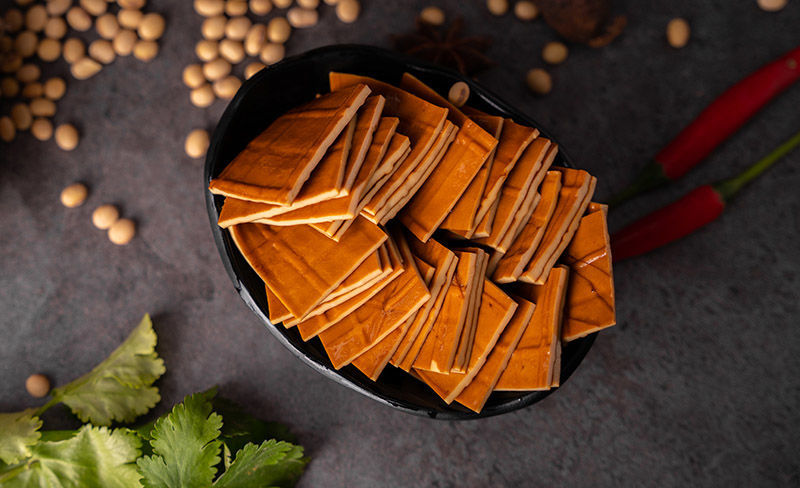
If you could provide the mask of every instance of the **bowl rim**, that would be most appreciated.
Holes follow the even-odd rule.
[[[224,267],[240,297],[279,342],[307,365],[324,376],[377,402],[407,413],[425,417],[446,420],[467,420],[491,417],[520,409],[538,402],[560,389],[577,368],[593,345],[597,336],[596,332],[572,342],[580,347],[562,365],[562,374],[559,386],[546,391],[531,391],[492,407],[484,409],[479,413],[456,410],[442,411],[433,410],[369,390],[341,375],[338,371],[308,355],[294,345],[278,326],[270,321],[266,312],[261,309],[238,275],[231,254],[238,251],[229,248],[223,234],[224,230],[217,225],[219,215],[215,198],[208,188],[224,136],[235,117],[238,108],[249,92],[260,86],[260,81],[276,70],[331,53],[351,52],[359,55],[376,56],[412,69],[418,72],[443,75],[469,84],[471,96],[477,96],[495,111],[524,124],[537,128],[544,137],[555,140],[548,131],[535,121],[474,80],[455,71],[378,47],[358,44],[335,44],[314,49],[287,58],[260,71],[245,82],[227,106],[214,130],[206,156],[203,179],[205,200],[213,237]],[[573,166],[572,160],[559,144],[559,157],[566,166]]]

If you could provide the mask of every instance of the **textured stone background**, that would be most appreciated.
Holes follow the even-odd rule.
[[[587,359],[564,388],[537,406],[503,416],[469,423],[447,423],[404,415],[370,401],[314,373],[279,345],[240,301],[223,269],[210,236],[203,200],[201,163],[187,159],[182,150],[184,136],[196,126],[212,127],[224,108],[221,101],[208,110],[193,109],[179,75],[191,58],[201,22],[188,1],[152,1],[150,7],[167,15],[169,24],[159,57],[147,65],[129,58],[119,60],[88,82],[71,82],[55,120],[75,122],[84,135],[79,148],[67,154],[25,135],[0,150],[0,412],[39,404],[24,393],[24,380],[31,372],[45,371],[58,385],[84,373],[116,347],[146,311],[153,314],[168,372],[160,382],[164,401],[158,413],[190,393],[219,383],[224,394],[244,403],[252,413],[290,424],[313,459],[301,486],[682,486],[686,485],[797,486],[800,482],[797,446],[800,441],[800,312],[798,240],[800,236],[800,152],[795,152],[743,193],[720,220],[682,242],[615,267],[620,326],[602,334]],[[714,96],[749,72],[796,46],[800,39],[800,2],[794,1],[779,15],[761,12],[753,1],[618,1],[631,21],[623,37],[602,51],[575,46],[567,63],[552,70],[556,86],[550,97],[534,98],[523,87],[524,71],[540,64],[540,47],[555,36],[546,25],[488,16],[482,1],[461,2],[440,0],[450,17],[461,11],[469,33],[493,36],[496,65],[479,79],[549,128],[580,165],[599,177],[599,197],[618,189]],[[615,228],[681,195],[694,186],[734,174],[800,129],[800,84],[789,90],[680,183],[621,208],[610,217]],[[338,22],[330,8],[322,7],[319,27],[292,35],[289,54],[332,43],[357,42],[388,46],[388,34],[410,30],[415,13],[427,2],[363,0],[363,17],[351,27]],[[113,201],[140,224],[138,237],[127,247],[115,247],[88,221],[93,207]],[[683,50],[670,49],[663,38],[666,22],[677,14],[690,19],[693,41]],[[76,179],[91,185],[91,195],[85,206],[68,211],[57,202],[61,188]],[[50,427],[75,425],[75,421],[58,408],[46,415]],[[67,73],[61,61],[47,68],[46,73]]]

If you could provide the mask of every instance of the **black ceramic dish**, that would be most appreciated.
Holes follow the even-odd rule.
[[[522,124],[539,128],[544,135],[549,137],[540,125],[473,81],[455,72],[421,62],[378,48],[355,45],[341,45],[321,48],[287,59],[260,72],[245,83],[225,111],[213,135],[207,155],[204,178],[207,207],[213,235],[224,265],[240,296],[279,341],[312,368],[331,379],[379,402],[405,412],[441,419],[473,419],[501,414],[533,404],[545,398],[550,392],[494,392],[481,412],[477,414],[456,403],[447,405],[428,387],[401,370],[388,366],[377,382],[373,382],[351,365],[336,371],[332,366],[319,340],[304,342],[297,331],[270,323],[263,282],[247,263],[232,242],[228,232],[218,227],[217,222],[223,198],[209,193],[207,186],[242,149],[277,117],[292,108],[328,90],[328,73],[333,70],[370,76],[394,84],[398,83],[403,72],[409,72],[441,93],[446,93],[455,81],[466,81],[472,91],[468,104],[488,113],[509,117]],[[571,342],[562,351],[561,385],[576,369],[594,342],[594,335]],[[561,149],[556,164],[569,166],[569,159]]]

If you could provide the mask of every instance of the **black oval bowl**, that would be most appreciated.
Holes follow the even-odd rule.
[[[217,222],[224,198],[208,192],[208,185],[241,150],[276,118],[290,109],[328,91],[328,72],[335,71],[354,73],[397,84],[404,72],[409,72],[444,95],[455,81],[465,81],[471,88],[470,105],[486,112],[511,118],[519,123],[539,128],[545,136],[550,137],[540,125],[470,79],[456,72],[420,62],[379,48],[356,45],[339,45],[321,48],[290,58],[263,70],[245,82],[224,113],[213,135],[207,155],[204,175],[206,202],[213,235],[225,267],[238,292],[247,305],[266,325],[269,331],[286,347],[315,370],[331,379],[381,403],[405,412],[440,419],[472,419],[497,415],[518,409],[540,401],[553,391],[529,392],[494,392],[480,414],[475,413],[457,403],[447,405],[427,386],[401,370],[388,366],[377,382],[373,382],[352,366],[334,370],[318,338],[305,343],[295,328],[287,329],[268,320],[268,306],[263,282],[248,264],[233,243],[228,232],[218,227]],[[591,347],[596,337],[592,335],[570,342],[562,351],[561,381],[562,385],[575,370]],[[562,148],[557,164],[571,166]]]

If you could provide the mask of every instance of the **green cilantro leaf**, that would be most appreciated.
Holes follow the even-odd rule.
[[[247,444],[237,454],[233,462],[225,473],[212,485],[216,488],[252,488],[293,486],[297,479],[301,474],[308,460],[303,457],[303,447],[272,439],[264,442],[259,446],[252,444]]]
[[[247,413],[235,402],[220,396],[216,396],[211,400],[214,411],[223,416],[224,422],[221,433],[221,438],[232,452],[237,452],[248,443],[253,443],[257,445],[268,439],[275,439],[290,442],[296,442],[296,439],[285,425],[277,422],[265,422]]]
[[[220,461],[219,455],[222,442],[218,440],[223,418],[212,412],[212,407],[208,399],[208,392],[188,396],[181,404],[176,405],[168,415],[157,420],[150,434],[154,455],[141,458],[137,462],[146,488],[159,488],[206,487],[210,486],[216,473],[216,466]]]
[[[133,463],[140,453],[139,449],[141,441],[135,434],[125,429],[111,430],[107,428],[85,425],[71,438],[55,442],[41,442],[31,448],[31,456],[25,463],[5,473],[5,480],[1,477],[3,488],[18,488],[44,486],[56,486],[70,488],[88,487],[125,488],[139,487],[140,476]]]
[[[38,417],[34,416],[34,409],[29,409],[21,412],[9,413],[0,413],[0,460],[7,464],[15,464],[32,455],[30,448],[36,444],[42,435],[37,431],[42,427],[42,422]]]
[[[151,385],[165,372],[164,361],[154,352],[157,340],[149,315],[145,315],[141,322],[125,341],[105,360],[88,373],[74,381],[52,391],[53,399],[67,405],[82,421],[100,425],[110,425],[112,421],[130,422],[156,405],[160,399],[159,390]]]

